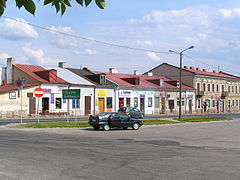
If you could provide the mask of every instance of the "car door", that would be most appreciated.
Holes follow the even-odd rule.
[[[132,110],[134,115],[132,117],[136,118],[140,118],[141,117],[141,113],[137,108],[133,108],[133,110]]]
[[[127,114],[123,113],[119,113],[119,115],[121,119],[121,127],[129,127],[130,119],[130,118]]]
[[[111,124],[113,127],[117,127],[121,126],[121,119],[119,113],[115,113],[111,115]]]

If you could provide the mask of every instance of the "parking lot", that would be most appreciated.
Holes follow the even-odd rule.
[[[232,120],[234,121],[220,122],[200,123],[157,126],[145,126],[136,131],[130,130],[95,131],[91,128],[75,129],[63,129],[59,128],[51,129],[18,129],[0,128],[0,179],[8,180],[9,179],[65,179],[121,179],[161,179],[165,180],[170,179],[184,180],[189,179],[200,180],[204,179],[229,180],[240,180],[240,137],[240,120]]]

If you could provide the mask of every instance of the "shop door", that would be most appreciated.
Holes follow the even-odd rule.
[[[169,104],[168,102],[169,106],[170,112],[173,113],[174,105],[174,100],[169,100]]]
[[[29,114],[35,114],[36,110],[36,99],[37,98],[33,97],[33,93],[27,93],[27,97],[29,98]]]
[[[162,114],[164,114],[166,110],[166,105],[165,107],[166,101],[165,103],[165,98],[161,98],[162,112]]]
[[[85,96],[85,115],[87,115],[91,114],[91,96]]]
[[[99,103],[99,112],[104,112],[105,110],[105,99],[104,98],[100,98],[98,99]]]
[[[144,112],[145,110],[145,102],[144,98],[140,98],[140,111]]]
[[[192,100],[189,100],[189,113],[192,114]]]
[[[124,98],[119,98],[119,109],[124,107]]]
[[[130,98],[126,98],[126,107],[131,107],[131,99]]]
[[[47,114],[49,111],[49,98],[42,98],[42,114]]]

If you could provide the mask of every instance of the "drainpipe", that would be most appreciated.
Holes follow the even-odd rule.
[[[96,86],[94,86],[94,95],[93,106],[94,104],[93,111],[94,111],[93,113],[95,116],[96,112],[95,114],[96,110],[96,98],[95,100],[96,96]]]

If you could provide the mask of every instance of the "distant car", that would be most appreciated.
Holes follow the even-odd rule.
[[[99,113],[95,115],[90,115],[89,118],[89,123],[95,130],[99,130],[101,128],[106,131],[107,131],[111,128],[115,128],[116,127],[126,129],[128,129],[128,127],[132,127],[134,130],[138,130],[141,125],[142,127],[143,123],[141,120],[130,118],[127,114],[119,112],[105,112],[103,113]]]
[[[120,108],[118,111],[118,112],[122,112],[128,115],[132,118],[139,118],[143,119],[144,117],[144,113],[139,110],[139,109],[132,107],[122,107],[124,108]]]

